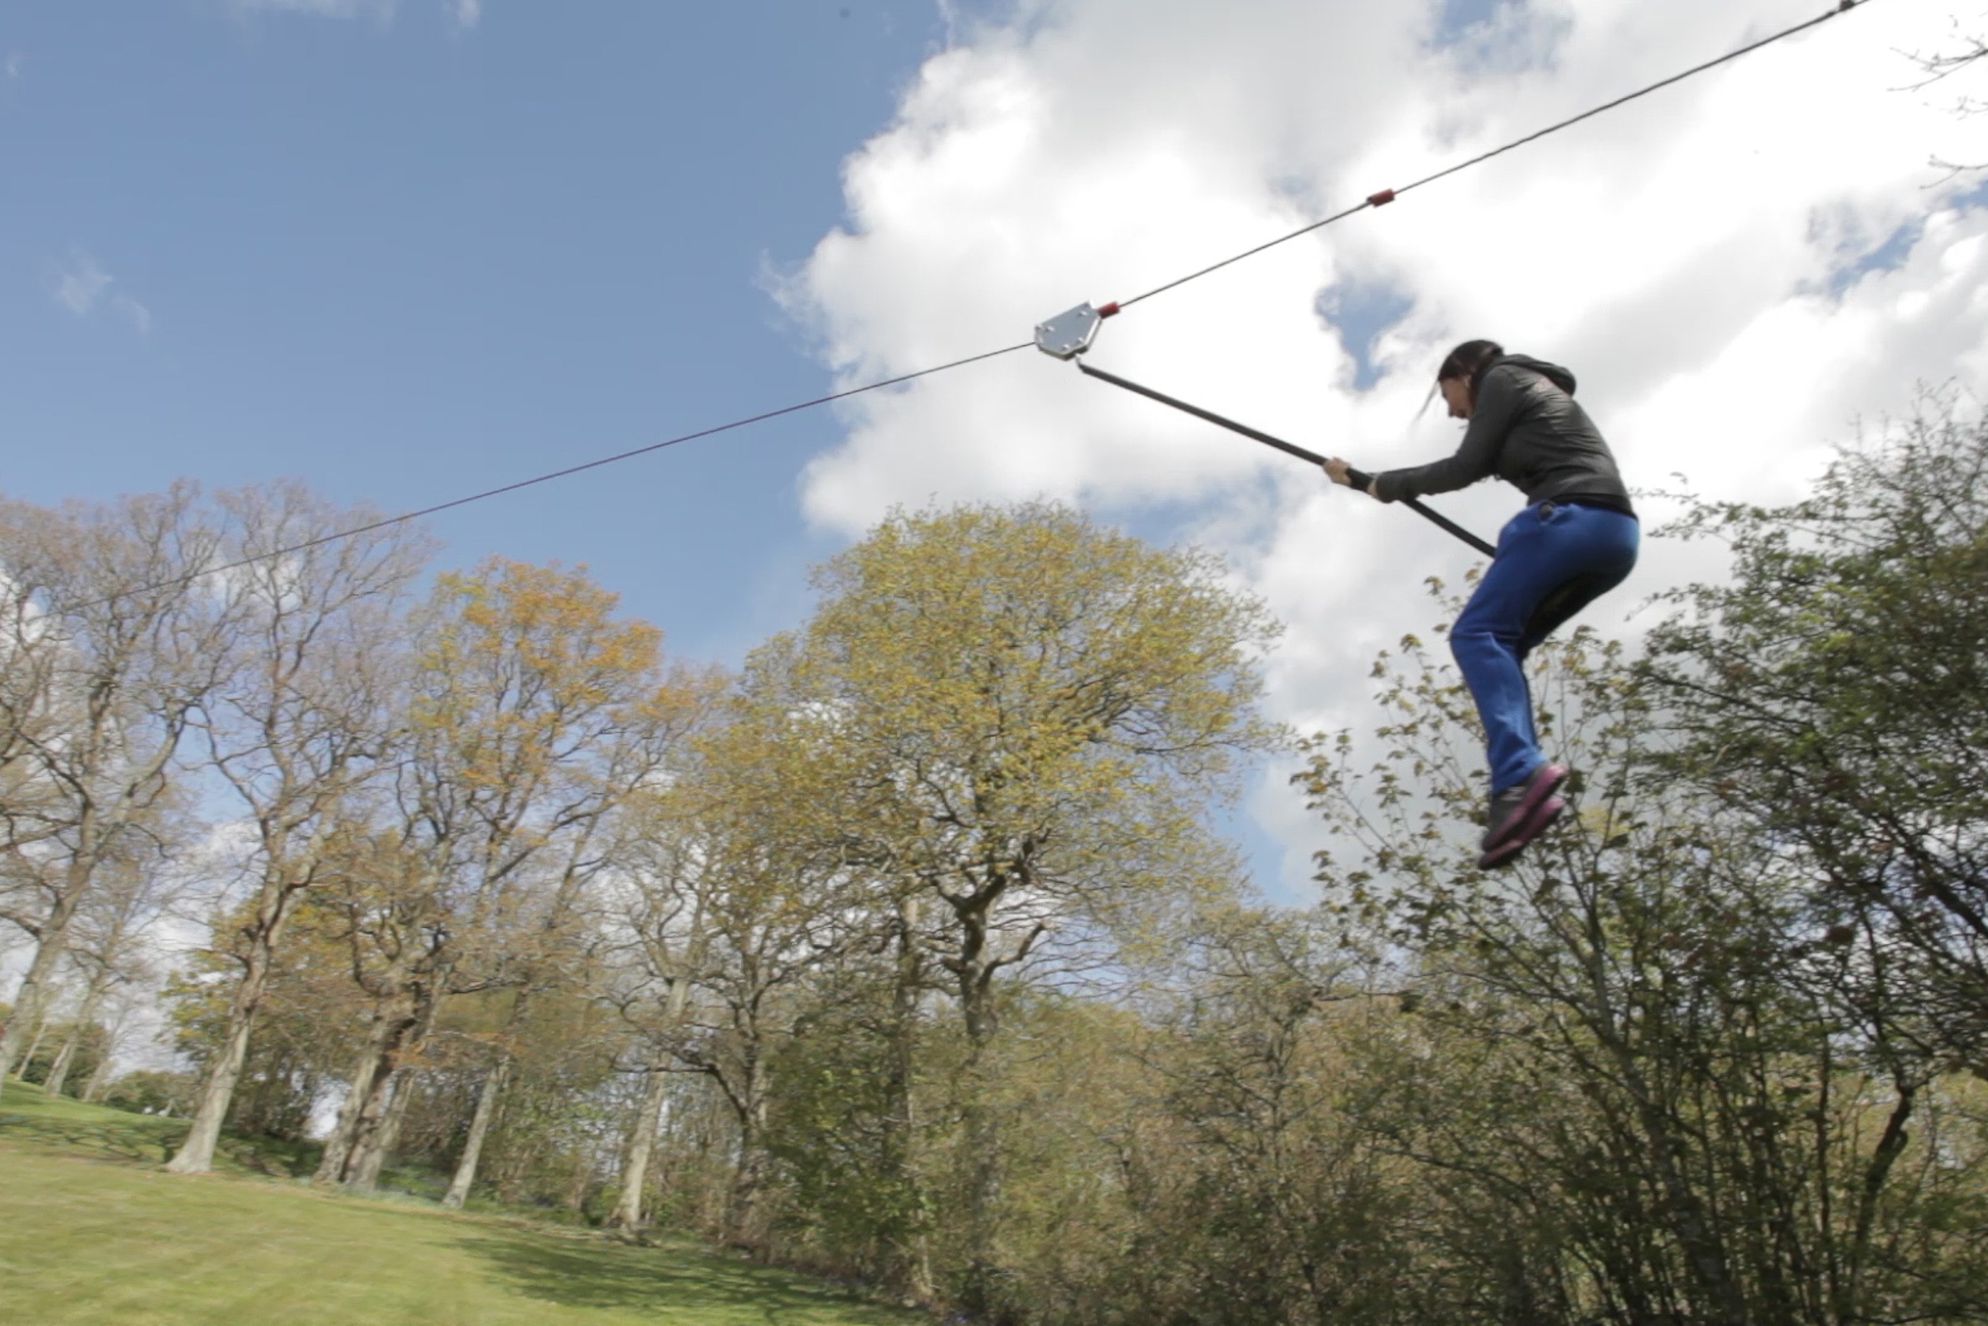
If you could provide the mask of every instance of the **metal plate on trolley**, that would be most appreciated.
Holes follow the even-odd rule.
[[[1087,350],[1096,334],[1101,321],[1101,314],[1087,302],[1037,325],[1035,329],[1035,343],[1038,349],[1058,359],[1070,360]]]

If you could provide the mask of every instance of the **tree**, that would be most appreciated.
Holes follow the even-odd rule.
[[[850,862],[926,897],[939,918],[924,935],[958,999],[969,1051],[962,1069],[969,1230],[962,1292],[970,1307],[991,1307],[999,1181],[998,1121],[979,1077],[999,1027],[1003,977],[1048,957],[1067,964],[1103,961],[1117,933],[1163,897],[1222,876],[1225,863],[1208,849],[1207,804],[1232,794],[1239,765],[1276,737],[1254,714],[1258,656],[1276,630],[1259,604],[1228,588],[1214,559],[1192,551],[1160,551],[1059,507],[1034,505],[894,516],[817,575],[824,602],[798,640],[795,676],[825,797],[818,805]]]
[[[619,1166],[619,1192],[608,1226],[633,1233],[645,1227],[647,1188],[674,1071],[680,1067],[673,1049],[679,1045],[694,981],[707,960],[702,891],[694,883],[706,876],[696,842],[681,813],[682,795],[672,790],[636,798],[615,855],[626,882],[611,907],[620,914],[610,929],[620,933],[622,954],[603,992],[631,1033],[631,1053],[643,1083]]]
[[[612,816],[631,793],[662,774],[675,744],[695,714],[697,687],[660,669],[660,635],[651,625],[615,620],[616,597],[580,573],[493,560],[473,575],[442,577],[429,607],[415,670],[410,726],[411,753],[401,768],[397,792],[407,850],[424,859],[429,876],[443,890],[457,949],[446,961],[458,986],[513,989],[510,1024],[491,1035],[492,1056],[444,1204],[460,1207],[475,1180],[482,1147],[515,1064],[508,1045],[538,992],[556,983],[582,932],[584,894],[605,866]]]
[[[143,858],[111,857],[100,863],[92,888],[74,918],[70,958],[81,971],[84,987],[74,1027],[93,1027],[118,988],[148,979],[151,971],[139,947],[145,933],[172,903],[181,886],[147,849]],[[44,1091],[51,1096],[61,1094],[68,1082],[81,1041],[74,1034],[65,1041],[44,1082]],[[104,1083],[113,1048],[107,1044],[91,1071],[85,1073],[84,1099]],[[107,1040],[115,1040],[115,1028],[106,1031]]]
[[[46,1094],[62,1094],[47,1089],[58,1073],[67,1074],[72,1066],[78,1066],[86,1073],[93,1073],[109,1054],[109,1031],[101,1024],[82,1021],[78,1012],[60,1013],[51,1001],[49,1016],[41,1033],[31,1043],[22,1060],[20,1077],[27,1082],[39,1083]]]
[[[239,964],[222,1045],[209,1063],[189,1134],[167,1167],[178,1174],[207,1172],[227,1113],[283,931],[302,894],[318,883],[326,865],[320,847],[350,810],[361,787],[378,773],[389,735],[388,689],[394,674],[401,600],[426,555],[423,539],[403,524],[380,525],[368,511],[341,511],[294,485],[268,491],[248,490],[225,498],[243,558],[256,559],[230,573],[227,591],[241,622],[226,686],[211,691],[198,712],[210,768],[235,796],[254,831],[254,898],[215,946]]]
[[[927,983],[907,987],[901,966],[905,932],[893,926],[861,943],[847,944],[790,1001],[790,1031],[773,1046],[766,1139],[775,1175],[774,1255],[883,1286],[914,1301],[930,1301],[934,1289],[933,1242],[948,1206],[942,1173],[949,1140],[945,1125],[950,1041],[959,1037],[951,1022],[932,1025]]]
[[[918,1001],[939,988],[928,947],[927,908],[915,882],[865,860],[845,829],[844,772],[834,753],[840,734],[794,637],[784,637],[754,652],[721,723],[697,745],[698,757],[667,801],[665,851],[647,876],[675,902],[659,915],[689,919],[674,959],[700,994],[700,1007],[718,1010],[727,1027],[705,1026],[704,1051],[678,1057],[716,1082],[748,1146],[742,1145],[727,1195],[727,1236],[745,1238],[760,1185],[776,1066],[804,1025],[811,1039],[848,1010],[836,1007],[881,992],[885,1005],[875,1028],[883,1037],[876,1081],[881,1107],[857,1205],[873,1224],[841,1232],[864,1243],[863,1270],[922,1301],[932,1290],[926,1204],[914,1166],[914,1053],[921,1017]],[[650,969],[659,978],[665,953],[651,952]]]
[[[1667,696],[1682,745],[1672,772],[1734,808],[1805,876],[1811,924],[1863,949],[1871,975],[1885,974],[1881,1010],[1873,990],[1856,997],[1864,1012],[1881,1014],[1895,1037],[1979,1068],[1988,1058],[1988,713],[1988,456],[1988,425],[1931,412],[1839,457],[1806,500],[1788,506],[1700,505],[1679,530],[1688,537],[1717,537],[1733,549],[1732,580],[1690,587],[1671,597],[1678,610],[1652,637],[1648,676]]]
[[[787,812],[806,788],[796,783],[792,715],[753,688],[750,679],[730,722],[711,737],[671,790],[662,840],[653,844],[635,917],[649,984],[660,985],[660,1018],[651,1019],[647,1034],[683,1067],[710,1077],[734,1112],[738,1150],[725,1218],[727,1238],[744,1243],[758,1235],[758,1200],[766,1176],[768,1115],[775,1053],[796,1022],[800,987],[817,969],[839,957],[874,896],[850,870],[836,843],[808,834],[805,820]]]
[[[32,1026],[39,1025],[46,988],[68,952],[71,926],[104,860],[136,851],[148,814],[170,787],[179,746],[198,707],[222,680],[231,626],[226,604],[204,589],[198,576],[220,559],[220,535],[189,485],[101,507],[72,505],[56,513],[13,502],[0,507],[0,561],[8,587],[0,613],[0,790],[5,790],[3,847],[31,887],[4,917],[34,938],[35,952],[0,1040],[0,1078],[11,1070]]]
[[[1578,817],[1507,873],[1471,870],[1464,809],[1475,800],[1460,752],[1476,745],[1468,696],[1411,638],[1380,670],[1388,755],[1370,771],[1354,768],[1347,738],[1315,743],[1306,790],[1361,853],[1351,868],[1326,860],[1320,876],[1348,933],[1411,959],[1423,1029],[1375,1079],[1390,1086],[1369,1117],[1391,1147],[1420,1168],[1441,1212],[1449,1256],[1479,1262],[1471,1296],[1501,1305],[1488,1319],[1830,1323],[1978,1313],[1983,1264],[1965,1229],[1984,1175],[1981,1151],[1961,1140],[1951,1081],[1889,1036],[1860,1037],[1835,993],[1849,969],[1804,914],[1799,862],[1782,834],[1763,834],[1694,788],[1717,780],[1670,745],[1663,717],[1691,731],[1696,723],[1584,628],[1541,653],[1537,683],[1554,741],[1577,768]]]
[[[319,1102],[350,1053],[360,1001],[347,973],[340,915],[316,888],[295,900],[284,925],[283,942],[273,950],[264,972],[253,1035],[243,1051],[223,1124],[234,1133],[292,1140],[306,1136]],[[191,953],[188,965],[165,983],[175,1047],[204,1087],[212,1079],[214,1064],[228,1053],[242,965],[234,954],[211,947]],[[252,923],[259,900],[249,896],[213,923],[217,933],[236,933]],[[188,1112],[196,1110],[202,1097],[196,1093]]]
[[[1136,1245],[1124,1275],[1144,1300],[1166,1304],[1178,1320],[1345,1323],[1454,1320],[1436,1292],[1412,1177],[1370,1128],[1363,1102],[1383,1083],[1366,1048],[1399,1037],[1401,1016],[1376,985],[1377,967],[1340,941],[1329,913],[1275,913],[1232,906],[1208,909],[1183,936],[1149,1030],[1126,1037],[1149,1075],[1128,1109],[1120,1140],[1127,1198],[1140,1214],[1128,1236]]]
[[[122,1075],[108,1086],[102,1102],[109,1107],[139,1113],[181,1117],[189,1113],[196,1097],[198,1083],[191,1075],[163,1070],[138,1070]]]
[[[344,1100],[324,1148],[313,1181],[368,1191],[375,1185],[391,1140],[397,1078],[431,1033],[445,994],[452,955],[451,920],[426,858],[408,847],[403,830],[373,835],[355,830],[328,844],[327,904],[341,911],[352,979],[367,999],[364,1040],[350,1074]]]
[[[154,971],[146,966],[141,975],[114,986],[107,998],[109,1013],[107,1050],[93,1072],[87,1076],[80,1098],[87,1103],[101,1103],[112,1083],[114,1073],[139,1010],[155,1007],[158,999],[158,980]]]

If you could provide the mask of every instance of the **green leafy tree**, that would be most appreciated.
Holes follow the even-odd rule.
[[[1648,670],[1683,741],[1671,772],[1740,815],[1803,877],[1811,927],[1863,952],[1864,989],[1846,991],[1859,1017],[1884,1021],[1894,1041],[1977,1068],[1988,1064],[1988,704],[1988,433],[1988,425],[1940,413],[1934,400],[1926,413],[1839,457],[1806,500],[1776,509],[1736,504],[1701,505],[1679,528],[1683,536],[1717,538],[1733,550],[1731,580],[1691,587],[1671,596],[1679,611],[1653,635]]]
[[[1444,1319],[1442,1298],[1434,1291],[1414,1177],[1370,1127],[1366,1106],[1382,1084],[1362,1046],[1399,1037],[1402,1015],[1377,986],[1375,966],[1340,941],[1328,914],[1210,908],[1183,937],[1147,1034],[1131,1038],[1146,1074],[1121,1126],[1126,1187],[1137,1215],[1128,1232],[1138,1250],[1120,1280],[1155,1308],[1155,1321],[1371,1323]]]
[[[565,974],[589,940],[590,894],[610,860],[617,815],[634,792],[662,776],[705,696],[702,678],[661,667],[659,631],[647,623],[616,619],[616,596],[577,572],[492,559],[472,574],[442,577],[423,620],[408,723],[409,749],[396,792],[405,850],[420,860],[449,917],[450,949],[430,962],[456,990],[515,990],[506,1006],[517,1027],[495,1029],[486,1039],[487,1067],[444,1203],[461,1206],[476,1181],[482,1148],[516,1064],[511,1047],[539,992],[571,986]]]
[[[366,1005],[350,980],[342,917],[319,896],[307,895],[286,915],[284,944],[274,952],[261,980],[256,1035],[244,1048],[224,1124],[235,1133],[291,1140],[305,1137],[318,1101],[351,1056]],[[186,968],[170,977],[165,987],[176,1049],[192,1064],[204,1083],[212,1080],[214,1063],[228,1054],[242,960],[232,952],[212,947],[194,954]],[[217,920],[216,933],[228,934],[253,921],[256,902],[251,898]]]
[[[986,1053],[999,1032],[1004,983],[1052,964],[1068,978],[1097,963],[1160,901],[1226,877],[1227,862],[1209,846],[1208,809],[1233,794],[1241,768],[1277,737],[1255,714],[1259,657],[1276,631],[1260,604],[1233,590],[1209,555],[1157,549],[1056,506],[1031,505],[894,516],[818,573],[823,603],[795,644],[798,711],[813,719],[827,814],[851,861],[926,901],[921,939],[956,996],[969,1051],[961,1065],[966,1236],[959,1292],[971,1307],[993,1307],[1001,1184],[999,1123]]]
[[[1935,1066],[1884,1036],[1859,1037],[1834,993],[1848,966],[1805,922],[1801,873],[1783,834],[1764,834],[1683,779],[1660,718],[1679,714],[1627,668],[1621,650],[1582,630],[1543,653],[1536,687],[1578,775],[1579,815],[1506,873],[1477,873],[1458,818],[1472,796],[1458,753],[1473,743],[1467,695],[1411,641],[1381,668],[1387,754],[1376,769],[1356,769],[1347,742],[1318,744],[1306,782],[1313,800],[1358,848],[1357,864],[1320,874],[1348,931],[1411,957],[1427,1040],[1409,1052],[1433,1070],[1416,1075],[1407,1059],[1375,1078],[1392,1086],[1371,1117],[1391,1145],[1422,1168],[1443,1212],[1451,1257],[1480,1260],[1469,1294],[1501,1305],[1490,1319],[1839,1323],[1921,1314],[1942,1321],[1980,1310],[1981,1251],[1962,1230],[1981,1199],[1984,1161]]]
[[[197,1096],[198,1080],[192,1074],[167,1070],[136,1070],[117,1077],[107,1089],[101,1102],[109,1107],[133,1112],[179,1117],[189,1114]]]
[[[932,1291],[930,1239],[939,1221],[937,1175],[940,1132],[928,1120],[945,1117],[941,1069],[946,1031],[920,1012],[907,1017],[897,1006],[894,965],[887,950],[851,950],[818,977],[794,1019],[794,1034],[778,1046],[772,1078],[768,1148],[778,1170],[782,1204],[774,1223],[781,1255],[837,1274],[857,1276],[921,1300]]]

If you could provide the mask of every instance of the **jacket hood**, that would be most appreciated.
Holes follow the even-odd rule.
[[[1570,396],[1575,395],[1576,379],[1572,371],[1562,366],[1524,355],[1509,354],[1500,357],[1494,362],[1493,367],[1514,366],[1536,373],[1547,378]]]

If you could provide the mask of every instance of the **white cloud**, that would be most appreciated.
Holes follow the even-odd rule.
[[[1904,0],[1852,11],[1806,34],[1141,304],[1104,326],[1094,363],[1373,469],[1434,458],[1455,443],[1438,410],[1413,423],[1442,350],[1471,335],[1570,363],[1634,484],[1663,488],[1681,470],[1705,493],[1773,498],[1793,493],[1857,420],[1909,409],[1917,382],[1988,379],[1988,211],[1955,204],[1965,180],[1937,186],[1927,158],[1970,159],[1951,97],[1897,91],[1913,74],[1899,51],[1935,48],[1950,30],[1947,6]],[[896,121],[844,163],[848,217],[778,289],[845,386],[1028,338],[1033,323],[1080,301],[1124,298],[1807,17],[1784,4],[1719,0],[1533,0],[1463,34],[1436,32],[1441,3],[1375,5],[1346,0],[1018,0],[996,20],[947,11],[956,36],[904,92]],[[1422,577],[1460,578],[1475,556],[1410,515],[1334,490],[1299,464],[1026,352],[848,403],[845,439],[808,468],[801,501],[816,524],[854,535],[894,502],[1051,495],[1142,518],[1179,518],[1183,532],[1223,551],[1290,626],[1271,673],[1276,714],[1306,726],[1370,723],[1364,679],[1373,650],[1431,623]],[[1410,309],[1374,343],[1375,387],[1353,391],[1354,364],[1318,310],[1320,294],[1344,283],[1392,292]],[[1589,619],[1613,630],[1642,594],[1700,568],[1654,543],[1636,580]],[[1267,787],[1257,817],[1290,848],[1289,882],[1303,878],[1309,830],[1286,789]],[[1515,506],[1511,490],[1489,484],[1437,504],[1488,537]],[[1884,267],[1860,272],[1860,261],[1897,234]]]
[[[141,336],[149,334],[153,320],[151,312],[145,305],[128,295],[120,294],[113,296],[112,306],[120,315],[124,317]]]
[[[58,275],[54,292],[55,301],[77,316],[85,316],[94,310],[113,279],[88,254],[78,251],[72,254],[69,264]]]
[[[4,60],[4,69],[5,77],[10,80],[19,79],[25,67],[26,58],[22,53],[15,51],[9,51]]]
[[[79,249],[72,252],[68,261],[58,272],[53,283],[52,296],[56,303],[78,317],[88,317],[101,307],[107,307],[130,324],[141,336],[149,334],[154,318],[148,307],[124,291],[110,292],[116,280],[87,252]]]
[[[469,29],[477,26],[482,16],[482,0],[450,0],[453,17],[457,26],[463,29]]]

